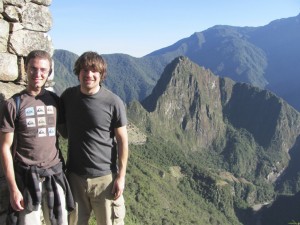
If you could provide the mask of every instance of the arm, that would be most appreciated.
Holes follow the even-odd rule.
[[[64,103],[62,97],[62,95],[59,99],[58,104],[58,116],[57,129],[59,133],[64,139],[68,138],[67,126],[66,125],[65,110]]]
[[[115,199],[119,198],[122,194],[124,190],[125,186],[125,178],[127,165],[128,157],[128,137],[126,125],[115,129],[115,133],[118,147],[118,162],[119,170],[117,178],[115,180],[112,192],[115,196]]]
[[[68,134],[66,124],[58,124],[57,127],[58,133],[65,139],[69,138],[68,137]]]
[[[13,163],[13,159],[11,151],[11,147],[13,142],[14,134],[15,133],[8,133],[0,132],[0,142],[1,160],[4,172],[8,185],[10,193],[10,201],[11,205],[14,210],[19,211],[24,209],[23,197],[18,188],[16,183],[14,170]]]

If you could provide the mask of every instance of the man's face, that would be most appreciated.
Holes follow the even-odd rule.
[[[48,60],[43,58],[34,58],[30,60],[26,69],[28,80],[28,88],[33,91],[41,89],[45,84],[47,80],[49,74],[50,68],[50,64]]]
[[[79,79],[81,87],[84,93],[88,93],[92,94],[97,92],[99,89],[99,85],[101,81],[101,76],[100,72],[95,71],[93,68],[82,68],[80,71],[79,75]]]

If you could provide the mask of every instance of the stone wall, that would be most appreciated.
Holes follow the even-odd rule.
[[[49,9],[52,0],[0,0],[0,111],[4,100],[10,97],[14,94],[24,89],[26,84],[26,76],[24,66],[25,57],[27,56],[30,51],[38,49],[48,51],[52,56],[54,49],[51,39],[47,33],[52,28],[52,18]],[[5,224],[5,220],[9,201],[9,194],[6,182],[3,173],[2,166],[0,166],[0,224]],[[47,86],[51,87],[55,84],[52,82],[54,74],[51,74],[48,80]]]
[[[24,84],[26,84],[26,76],[24,66],[24,62],[25,58],[30,51],[37,49],[48,51],[52,55],[54,50],[50,36],[46,33],[52,28],[52,19],[49,7],[52,1],[53,0],[0,0],[0,105],[3,100],[9,98],[14,93],[24,88]],[[53,73],[49,80],[51,87],[51,81],[53,78]]]

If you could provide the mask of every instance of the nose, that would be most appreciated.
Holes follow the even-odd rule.
[[[92,71],[91,70],[87,70],[86,74],[89,75],[93,74],[92,73]]]

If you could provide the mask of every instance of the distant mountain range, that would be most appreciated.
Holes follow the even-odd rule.
[[[300,69],[300,13],[299,16],[276,20],[265,26],[257,27],[246,27],[216,26],[201,32],[197,32],[187,38],[180,40],[174,44],[165,48],[155,51],[141,58],[137,58],[122,54],[115,54],[103,55],[108,64],[108,77],[105,84],[120,96],[127,103],[135,99],[142,101],[150,94],[166,65],[170,63],[173,59],[179,56],[185,56],[200,65],[212,71],[213,73],[223,77],[228,77],[236,81],[249,83],[257,87],[270,90],[280,97],[281,97],[298,110],[300,110]],[[56,66],[57,70],[55,79],[59,80],[61,76],[67,77],[64,74],[72,74],[72,68],[73,62],[76,58],[74,54],[61,50],[56,50],[54,56],[54,60],[60,62]],[[64,87],[59,86],[57,81],[56,91],[60,94]],[[70,53],[70,59],[66,56]],[[64,70],[63,75],[59,71]]]

